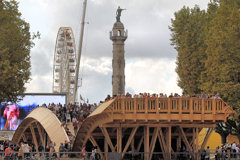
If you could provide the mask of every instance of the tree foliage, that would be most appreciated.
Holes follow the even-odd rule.
[[[21,14],[18,9],[18,3],[14,0],[8,1],[4,0],[0,0],[0,74],[1,78],[0,79],[0,102],[9,101],[17,101],[18,96],[24,93],[25,89],[24,84],[29,81],[30,77],[30,50],[34,45],[32,41],[31,35],[29,30],[30,28],[28,23],[21,18]]]
[[[184,93],[191,94],[201,93],[200,82],[201,75],[199,73],[205,70],[204,67],[204,63],[206,56],[205,49],[206,51],[206,46],[204,43],[205,36],[204,32],[205,16],[205,11],[200,9],[197,5],[192,9],[187,8],[189,7],[184,7],[179,11],[175,13],[175,19],[172,19],[172,26],[169,27],[172,32],[171,38],[172,44],[178,52],[176,73],[177,72],[179,77],[178,84],[183,90]]]
[[[184,7],[179,11],[175,13],[175,19],[172,19],[172,24],[170,28],[172,35],[172,44],[178,52],[176,73],[178,73],[179,78],[178,85],[182,88],[185,93],[192,94],[196,94],[202,91],[211,94],[215,94],[219,93],[224,101],[234,108],[239,114],[240,104],[240,46],[239,48],[240,40],[240,0],[212,0],[208,5],[207,11],[201,10],[196,6],[192,9]],[[233,116],[224,124],[218,124],[215,130],[224,137],[229,134],[238,135],[240,134],[240,116]]]
[[[239,43],[240,45],[240,1],[232,0],[222,0],[217,3],[217,14],[211,20],[208,25],[206,29],[206,38],[205,42],[207,46],[207,58],[205,62],[206,71],[202,73],[202,86],[203,90],[209,93],[220,93],[221,97],[233,107],[238,109],[240,106],[240,50]]]

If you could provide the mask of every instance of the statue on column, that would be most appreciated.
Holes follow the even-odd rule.
[[[121,9],[119,5],[118,8],[116,12],[116,21],[119,22],[120,22],[121,13],[123,10],[127,10],[125,9]]]

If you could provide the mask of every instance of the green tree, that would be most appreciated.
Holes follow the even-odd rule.
[[[189,94],[198,94],[202,92],[200,85],[201,72],[205,70],[204,66],[204,62],[206,58],[205,49],[206,51],[206,46],[204,42],[205,38],[204,29],[206,20],[205,11],[200,9],[197,5],[192,9],[187,8],[189,7],[184,7],[179,11],[175,13],[175,19],[172,19],[172,25],[168,28],[172,31],[171,38],[171,43],[178,52],[177,60],[176,65],[177,63],[176,71],[179,77],[178,81],[178,85],[182,88],[184,93]]]
[[[214,2],[217,6],[217,11],[215,15],[208,24],[208,26],[205,31],[206,33],[206,38],[205,42],[207,46],[207,58],[205,62],[205,66],[206,70],[202,74],[202,87],[205,92],[212,93],[219,93],[223,99],[225,101],[235,109],[240,107],[240,51],[239,43],[240,44],[240,0],[220,0]]]
[[[18,9],[18,3],[14,0],[7,1],[5,0],[0,0],[0,77],[1,75],[0,82],[0,102],[11,101],[15,102],[18,100],[18,96],[23,94],[25,90],[24,84],[29,81],[30,77],[30,50],[34,45],[33,41],[33,37],[31,37],[29,24],[21,18],[21,14]]]

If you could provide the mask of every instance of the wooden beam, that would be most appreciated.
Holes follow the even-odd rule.
[[[111,138],[110,138],[108,133],[105,127],[101,127],[99,128],[103,131],[102,132],[106,139],[108,144],[110,147],[113,153],[114,151],[115,153],[115,149],[112,143]]]
[[[144,136],[142,136],[138,144],[137,148],[137,152],[140,152],[140,149],[143,142]]]
[[[171,158],[171,150],[172,152],[171,148],[172,150],[171,143],[171,137],[172,139],[171,134],[171,129],[172,129],[170,125],[167,129],[167,138],[166,136],[167,140],[167,146],[168,156],[170,160]]]
[[[27,142],[27,139],[24,133],[22,136],[23,141],[26,142]]]
[[[101,159],[105,159],[104,158],[103,154],[99,146],[95,140],[93,136],[89,136],[91,137],[89,138],[92,144],[96,147],[97,147],[98,153],[100,154],[101,158]]]
[[[146,123],[138,122],[133,123],[134,121],[131,121],[128,123],[116,124],[104,124],[99,127],[103,127],[109,128],[118,127],[126,127],[131,128],[139,126],[143,126],[156,127],[170,127],[168,126],[176,127],[180,126],[186,128],[191,128],[195,127],[204,128],[215,128],[216,126],[216,124],[208,124],[192,123],[180,123],[182,124],[178,123],[175,124],[171,123],[162,123],[150,124]],[[131,122],[132,122],[131,124],[130,122]]]
[[[177,128],[179,129],[181,136],[188,150],[189,151],[193,158],[194,160],[194,155],[191,147],[184,132],[182,127]]]
[[[164,135],[162,131],[162,128],[159,128],[159,136],[163,146],[163,149],[162,147],[163,152],[168,152],[166,147],[166,143],[164,139]]]
[[[154,128],[152,139],[151,138],[150,151],[149,160],[153,159],[152,158],[152,154],[154,150],[156,143],[156,141],[158,133],[158,128]]]
[[[104,138],[104,150],[105,156],[105,160],[108,160],[108,144],[106,138]]]
[[[181,135],[179,133],[179,136],[177,138],[177,152],[180,152],[181,146]]]
[[[133,128],[127,142],[125,146],[122,154],[122,158],[123,158],[132,140],[133,139],[136,132],[138,128],[139,127],[134,127],[136,128]],[[133,151],[132,150],[132,152],[133,152]]]
[[[166,154],[163,153],[166,153],[166,147],[165,149],[166,145],[164,138],[163,133],[161,128],[158,128],[159,132],[158,133],[158,137],[161,148],[163,155],[164,160],[167,160],[168,159]]]
[[[148,126],[144,126],[144,153],[145,151],[144,156],[144,160],[148,160],[149,156],[149,127]]]
[[[131,142],[131,150],[134,151],[135,151],[135,139],[133,138]],[[136,135],[136,134],[135,133],[135,135]]]
[[[213,128],[209,128],[203,142],[201,146],[201,151],[203,151],[206,144],[213,130]]]
[[[121,153],[122,151],[122,129],[123,128],[119,127],[117,129],[117,152]]]
[[[40,127],[40,124],[36,123],[37,128],[39,135],[42,146],[44,145],[44,142],[43,133]]]
[[[38,143],[36,137],[36,135],[34,129],[32,125],[28,126],[30,127],[30,129],[33,139],[35,146],[37,153],[38,151]]]
[[[196,133],[195,131],[196,135],[196,139],[195,143],[197,144],[195,146],[196,148],[195,147],[196,151],[198,154],[199,149],[198,148],[198,141],[199,131],[197,127],[196,129]],[[197,154],[197,156],[197,160],[199,160],[200,156],[199,158],[200,155]]]

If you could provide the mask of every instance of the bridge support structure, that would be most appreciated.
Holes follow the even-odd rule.
[[[121,158],[125,159],[130,155],[135,155],[139,152],[144,153],[138,156],[141,156],[146,160],[156,159],[156,157],[160,157],[164,159],[175,159],[177,155],[174,153],[188,151],[190,156],[194,159],[199,159],[199,155],[197,153],[203,150],[210,135],[217,123],[226,121],[226,119],[230,114],[234,114],[234,111],[224,102],[220,99],[192,98],[117,98],[104,103],[97,108],[83,123],[77,134],[73,147],[73,151],[80,151],[82,146],[86,146],[87,150],[91,152],[91,146],[97,146],[102,158],[106,160],[109,156],[106,152],[112,152],[120,154]],[[208,128],[208,131],[201,146],[198,145],[198,135],[202,128]]]

